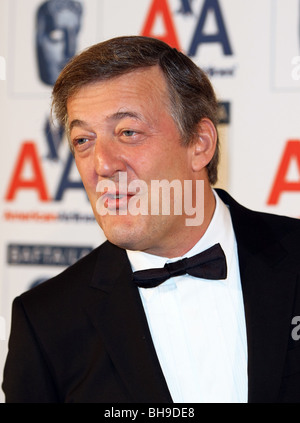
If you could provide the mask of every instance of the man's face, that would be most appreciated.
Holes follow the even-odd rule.
[[[67,108],[71,142],[74,147],[76,164],[92,206],[96,219],[108,240],[121,247],[161,255],[172,255],[183,240],[186,231],[184,214],[176,215],[171,211],[170,215],[155,215],[151,213],[151,181],[178,180],[183,184],[183,180],[193,180],[195,176],[191,168],[191,149],[182,145],[179,131],[170,114],[170,106],[166,83],[163,75],[157,66],[130,73],[107,81],[103,81],[85,86],[68,100]],[[133,215],[129,212],[124,214],[136,191],[131,188],[134,180],[144,180],[139,196],[141,203],[147,197],[149,208],[146,214]],[[97,209],[97,202],[104,192],[98,192],[97,184],[108,181],[115,184],[117,196],[108,192],[105,197],[108,210],[116,210],[115,214],[100,215]],[[120,185],[121,175],[126,175],[128,195],[123,196],[125,189]]]

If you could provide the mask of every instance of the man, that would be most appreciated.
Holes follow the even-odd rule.
[[[300,308],[299,278],[300,268],[300,226],[298,220],[250,211],[239,205],[224,191],[211,189],[217,178],[218,149],[217,122],[217,100],[207,77],[188,57],[160,41],[142,37],[121,37],[93,46],[71,60],[58,78],[53,91],[53,106],[57,117],[66,127],[72,151],[96,218],[108,240],[90,254],[53,279],[25,293],[14,301],[12,327],[3,385],[8,402],[300,402],[300,346],[297,325]],[[155,181],[168,183],[170,189],[158,196]],[[161,203],[167,191],[169,198],[169,209],[164,213]]]

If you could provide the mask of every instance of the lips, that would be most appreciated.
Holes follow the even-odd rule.
[[[127,210],[129,200],[137,193],[132,193],[108,192],[108,191],[102,194],[101,195],[101,201],[108,210]]]

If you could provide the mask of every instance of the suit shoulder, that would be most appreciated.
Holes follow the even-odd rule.
[[[265,212],[254,211],[250,210],[250,212],[256,214],[258,218],[264,220],[267,224],[278,226],[285,230],[294,230],[299,231],[300,229],[300,219],[283,215],[274,214]]]
[[[123,271],[122,263],[118,268],[117,262],[125,259],[124,251],[106,241],[87,255],[58,275],[25,292],[15,299],[13,309],[13,316],[16,314],[27,320],[35,332],[46,342],[47,334],[52,334],[59,335],[61,339],[75,333],[82,326],[88,315],[87,311],[108,295],[105,289],[105,283],[107,273],[112,274],[115,268],[117,273]]]
[[[299,243],[300,235],[300,219],[253,210],[250,209],[240,204],[229,195],[226,191],[217,189],[217,192],[221,199],[229,208],[231,214],[233,225],[238,242],[242,244],[249,250],[255,253],[275,245],[281,244],[288,250],[289,254],[295,255],[300,254],[294,250]]]
[[[283,236],[289,233],[294,233],[292,234],[300,236],[300,219],[292,217],[264,212],[249,210],[248,208],[248,212],[252,214],[257,221],[261,221],[263,225],[265,225],[275,231],[279,237]]]
[[[33,288],[21,294],[19,298],[24,304],[43,303],[41,304],[50,303],[55,304],[59,299],[79,297],[86,286],[88,286],[93,277],[95,267],[99,257],[107,248],[107,241],[94,249],[89,253],[67,268],[57,275]]]
[[[234,199],[225,191],[221,189],[216,189],[216,191],[224,203],[228,205],[233,212],[233,214],[238,216],[239,220],[247,222],[247,224],[258,222],[262,222],[268,225],[281,227],[284,231],[289,230],[293,230],[300,231],[300,219],[292,217],[254,210],[244,206],[239,203]]]

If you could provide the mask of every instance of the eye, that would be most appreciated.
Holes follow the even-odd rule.
[[[49,37],[53,42],[60,42],[64,40],[65,36],[64,31],[59,29],[55,29],[50,32]]]
[[[89,141],[87,138],[79,138],[81,139],[77,139],[76,142],[77,145],[82,145]]]
[[[78,152],[82,152],[88,149],[91,145],[90,140],[89,138],[82,137],[80,138],[75,138],[73,141],[73,146]]]
[[[135,131],[131,130],[125,130],[121,133],[126,137],[131,137],[135,135],[136,133]]]
[[[79,139],[75,139],[73,142],[74,146],[80,146],[85,144],[90,140],[87,138],[77,138]]]

